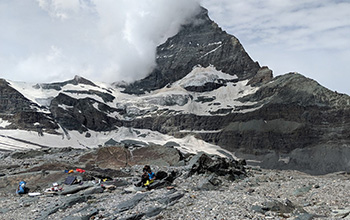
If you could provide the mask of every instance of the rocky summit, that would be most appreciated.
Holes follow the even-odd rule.
[[[303,219],[348,217],[349,213],[348,198],[350,163],[350,97],[327,89],[313,80],[294,72],[274,77],[270,69],[251,59],[237,38],[227,33],[209,18],[207,10],[201,7],[197,14],[179,29],[178,33],[157,47],[156,66],[146,77],[130,84],[94,82],[79,76],[64,82],[33,84],[0,79],[0,148],[1,152],[0,179],[3,198],[0,213],[12,219],[23,219],[26,213],[32,213],[34,219],[114,219],[172,219],[212,219],[217,218],[230,219],[233,215],[240,219],[283,218]],[[139,179],[140,171],[146,163],[170,177],[147,191],[133,188],[133,184]],[[17,197],[13,201],[13,190],[21,180],[27,180],[32,192],[40,193],[39,197]],[[83,184],[71,186],[64,181],[69,176],[65,170],[76,172],[77,168],[85,170],[84,174],[74,175]],[[65,188],[58,192],[43,194],[43,190],[56,183]],[[282,200],[283,190],[288,196]],[[337,190],[331,187],[332,183],[336,183]],[[18,208],[23,211],[14,212]]]

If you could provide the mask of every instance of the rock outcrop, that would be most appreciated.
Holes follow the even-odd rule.
[[[104,103],[96,101],[97,100],[89,98],[79,99],[73,98],[67,95],[61,93],[52,100],[50,106],[50,110],[60,125],[69,130],[77,130],[80,132],[86,131],[89,129],[99,131],[103,131],[112,130],[121,125],[117,120],[111,117],[108,117],[108,114],[111,114],[117,110],[110,107]]]

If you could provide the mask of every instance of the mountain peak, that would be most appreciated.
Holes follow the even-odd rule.
[[[237,38],[225,32],[213,21],[209,18],[207,9],[202,7],[196,16],[189,22],[181,27],[178,33],[174,36],[170,38],[163,44],[157,47],[156,67],[147,77],[131,84],[123,92],[139,94],[161,88],[182,78],[192,71],[193,67],[199,65],[205,67],[212,65],[218,70],[231,75],[236,75],[240,80],[252,78],[260,68],[259,64],[251,59],[242,46]]]
[[[96,86],[93,82],[78,75],[75,75],[74,79],[70,81],[68,81],[75,85],[78,84],[84,84],[94,86]]]
[[[93,82],[80,76],[76,75],[75,76],[73,79],[62,82],[46,83],[36,84],[34,87],[34,88],[53,89],[58,91],[62,89],[65,85],[71,84],[74,85],[83,84],[92,86],[96,86]]]

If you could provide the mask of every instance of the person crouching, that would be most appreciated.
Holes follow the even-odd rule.
[[[148,179],[144,185],[146,187],[147,187],[152,183],[154,182],[155,178],[155,173],[153,172],[152,171],[150,167],[151,166],[146,165],[145,167],[147,171],[148,177]]]

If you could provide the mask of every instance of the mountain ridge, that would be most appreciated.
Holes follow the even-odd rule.
[[[207,10],[203,8],[199,14],[190,22],[182,27],[179,32],[157,48],[156,68],[146,77],[128,85],[117,86],[95,82],[77,76],[70,80],[63,82],[32,85],[0,80],[0,130],[3,134],[0,138],[0,150],[35,148],[39,146],[56,147],[72,147],[89,148],[103,146],[109,143],[121,144],[132,143],[139,147],[157,145],[166,146],[171,145],[185,152],[194,152],[205,151],[223,156],[222,152],[248,159],[248,161],[258,161],[257,165],[268,168],[295,169],[318,174],[350,169],[350,107],[350,96],[325,89],[315,81],[297,73],[291,73],[274,77],[269,67],[262,67],[251,59],[237,39],[223,31],[208,16]],[[28,140],[37,145],[20,142],[19,139]]]

